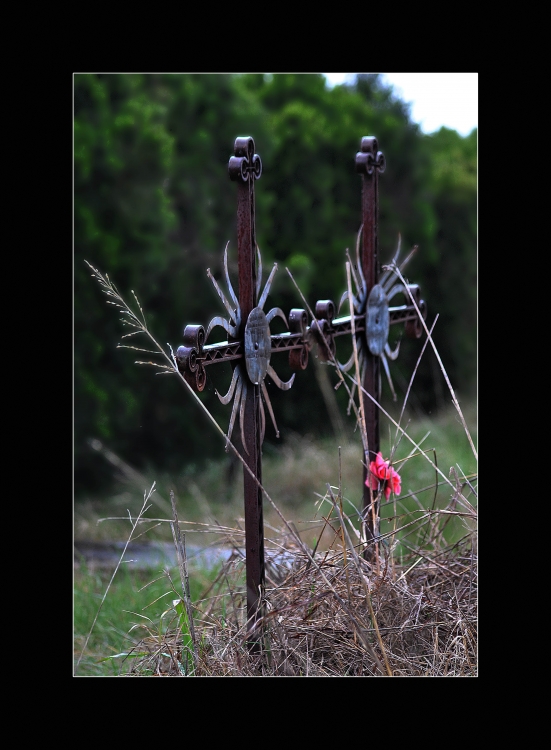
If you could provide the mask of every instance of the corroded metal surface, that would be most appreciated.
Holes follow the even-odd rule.
[[[253,384],[258,385],[264,380],[268,369],[271,353],[271,344],[269,324],[263,311],[259,307],[255,307],[251,312],[247,320],[244,336],[244,343],[246,367],[249,378]]]
[[[375,284],[372,288],[367,301],[367,310],[366,337],[368,348],[371,354],[380,357],[383,353],[388,341],[389,327],[389,302],[383,287],[379,284]]]

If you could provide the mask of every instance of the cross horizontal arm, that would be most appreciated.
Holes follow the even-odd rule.
[[[226,341],[218,343],[203,346],[202,355],[197,358],[206,366],[218,362],[234,360],[243,357],[243,348],[240,342],[230,343]],[[285,333],[271,335],[271,353],[282,351],[288,351],[296,349],[302,349],[305,345],[302,339],[302,334],[292,333]]]
[[[420,320],[419,319],[416,309],[413,305],[403,305],[401,306],[389,307],[389,314],[390,318],[389,323],[391,325],[398,323],[406,323]],[[426,313],[423,315],[423,313],[426,308],[423,300],[420,310],[425,319],[426,317]]]
[[[196,336],[192,341],[189,335],[184,337],[191,346],[180,346],[175,354],[179,370],[189,383],[198,390],[203,390],[206,380],[204,368],[213,364],[242,359],[245,355],[242,341],[230,342],[226,341],[203,345],[200,336]],[[307,361],[307,353],[311,348],[311,343],[309,335],[309,328],[299,332],[287,332],[270,335],[270,354],[285,351],[289,352],[291,368],[296,369],[305,369]],[[299,356],[293,355],[292,352],[298,352]],[[195,326],[190,326],[186,328],[200,328]]]
[[[322,307],[317,310],[318,316],[307,330],[308,337],[317,342],[323,359],[330,360],[331,356],[327,347],[335,354],[334,338],[351,334],[354,327],[355,335],[366,332],[366,314],[348,315],[333,319],[334,304],[330,300],[322,301]],[[423,329],[414,303],[401,305],[388,307],[389,320],[387,324],[392,325],[401,323],[405,324],[406,335],[413,338],[419,338]],[[414,298],[422,318],[426,319],[427,313],[426,302],[421,299],[418,285],[412,283],[408,288],[410,293]],[[324,307],[328,317],[321,317],[322,311]],[[352,327],[352,319],[355,323]]]

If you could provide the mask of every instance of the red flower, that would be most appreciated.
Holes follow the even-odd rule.
[[[375,461],[370,462],[370,472],[365,484],[369,486],[367,481],[370,481],[371,489],[378,490],[381,480],[383,483],[385,498],[389,499],[391,491],[398,495],[401,491],[401,479],[399,475],[393,468],[389,466],[389,462],[383,460],[381,452],[378,452]]]

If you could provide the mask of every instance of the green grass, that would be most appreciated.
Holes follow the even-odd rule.
[[[116,676],[130,672],[134,659],[123,655],[130,653],[143,638],[162,638],[169,628],[174,628],[178,615],[173,609],[173,601],[182,596],[181,586],[177,572],[170,570],[171,580],[164,571],[130,570],[120,566],[102,606],[102,601],[112,575],[112,571],[88,569],[84,564],[74,571],[74,590],[73,599],[74,621],[74,655],[76,676]],[[190,594],[192,602],[197,601],[216,576],[217,570],[194,570],[190,580]],[[99,609],[99,614],[91,632],[92,625]],[[81,656],[89,632],[90,636]]]
[[[384,504],[381,509],[381,533],[388,533],[395,525],[400,526],[416,518],[426,517],[426,509],[445,509],[454,495],[454,489],[463,487],[462,493],[476,509],[478,500],[467,484],[477,485],[477,460],[455,407],[451,407],[433,417],[429,416],[403,424],[408,436],[420,446],[421,450],[416,449],[404,436],[399,442],[387,437],[386,441],[381,440],[385,459],[390,455],[392,445],[396,445],[393,459],[402,478],[402,494]],[[426,525],[420,521],[400,533],[399,537],[410,546],[427,544]],[[467,528],[461,516],[449,518],[442,533],[448,543],[454,543],[464,536]],[[476,408],[474,404],[466,404],[461,408],[475,448],[477,444]],[[420,537],[417,531],[422,524],[424,528]],[[453,488],[445,481],[446,476],[452,482]]]
[[[243,519],[243,470],[237,465],[231,483],[228,479],[229,459],[220,440],[220,459],[201,466],[187,465],[179,475],[167,476],[150,469],[141,476],[135,473],[122,476],[102,498],[89,498],[77,501],[75,508],[75,538],[126,540],[129,528],[128,509],[135,515],[145,489],[156,482],[156,492],[152,495],[150,508],[143,516],[147,518],[171,518],[169,492],[174,489],[180,521],[205,523],[214,520],[226,525],[235,525],[235,519]],[[327,438],[321,441],[312,435],[286,434],[278,446],[265,444],[262,465],[263,485],[288,520],[296,524],[308,522],[315,516],[319,495],[325,495],[326,483],[337,485],[340,477],[348,511],[360,505],[363,491],[362,478],[362,449],[360,435],[351,431],[341,440]],[[404,418],[401,424],[409,436],[418,443],[423,440],[421,448],[447,477],[451,467],[457,466],[467,475],[475,473],[477,463],[456,410],[451,406],[433,416],[411,419]],[[397,445],[393,458],[402,476],[402,496],[412,491],[425,503],[431,503],[438,480],[438,499],[445,499],[447,490],[445,483],[425,457],[416,454],[403,465],[402,460],[412,452],[418,453],[404,436],[396,438],[397,428],[384,416],[380,430],[381,450],[385,459],[390,458],[392,447]],[[474,403],[461,404],[466,422],[475,445],[477,440],[476,408]],[[169,524],[161,524],[148,532],[148,538],[172,541]],[[279,528],[280,521],[269,505],[265,503],[265,520]],[[189,530],[188,542],[194,543],[202,538],[200,532]],[[98,522],[101,517],[119,519]],[[396,422],[400,414],[391,413]]]

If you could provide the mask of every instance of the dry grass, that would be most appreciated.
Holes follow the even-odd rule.
[[[287,532],[268,544],[264,616],[260,621],[263,631],[258,653],[251,653],[247,629],[243,555],[237,550],[222,568],[214,583],[193,606],[197,653],[195,676],[477,676],[477,573],[476,512],[460,514],[465,533],[460,541],[448,546],[441,531],[451,516],[458,520],[457,495],[446,508],[426,519],[426,541],[397,562],[384,544],[377,564],[364,560],[361,543],[351,544],[351,535],[357,533],[351,519],[340,513],[336,502],[324,532],[335,540],[326,551],[313,554],[294,545]],[[182,676],[182,639],[178,630],[167,630],[163,638],[146,638],[137,645],[137,651],[145,655],[135,660],[129,675]]]

